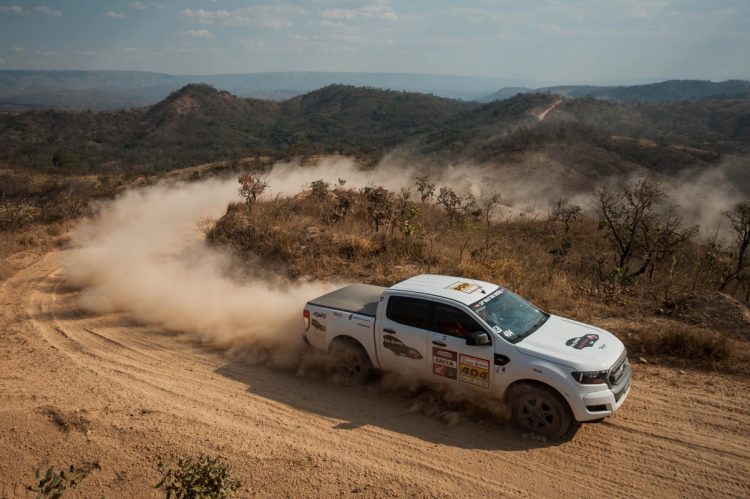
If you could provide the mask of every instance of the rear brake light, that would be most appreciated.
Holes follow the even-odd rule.
[[[303,310],[303,319],[305,332],[309,329],[310,325],[310,312],[307,310]]]

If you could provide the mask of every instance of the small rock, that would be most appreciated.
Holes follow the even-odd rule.
[[[647,358],[646,360],[644,357],[640,357],[639,360],[639,362],[644,364],[648,364]]]
[[[679,370],[679,374],[685,374],[685,370],[681,369]]]

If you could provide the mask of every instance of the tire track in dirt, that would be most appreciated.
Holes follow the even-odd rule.
[[[378,387],[341,387],[322,380],[238,362],[183,335],[134,322],[125,314],[91,315],[79,309],[76,291],[64,287],[60,253],[54,252],[16,274],[0,287],[0,314],[5,332],[0,337],[0,350],[8,361],[0,364],[0,452],[9,458],[0,462],[0,490],[19,491],[24,477],[45,457],[63,466],[83,457],[97,460],[103,469],[86,479],[92,495],[154,496],[154,457],[222,451],[246,486],[242,495],[312,495],[529,496],[574,497],[593,496],[750,496],[750,397],[745,379],[688,371],[683,373],[655,366],[636,366],[633,394],[617,416],[597,425],[585,425],[573,441],[553,447],[524,437],[512,429],[479,425],[464,414],[460,423],[450,427],[431,417],[408,413],[413,401]],[[67,411],[84,411],[92,426],[92,435],[63,434],[37,412],[46,403]]]

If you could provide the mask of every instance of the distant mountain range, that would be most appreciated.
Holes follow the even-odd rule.
[[[486,164],[516,165],[517,173],[522,176],[525,168],[546,168],[561,181],[589,184],[605,177],[647,171],[669,176],[735,161],[730,177],[750,194],[750,169],[742,158],[750,157],[750,99],[709,99],[671,103],[626,104],[591,98],[564,98],[540,93],[526,94],[485,104],[414,93],[339,85],[333,85],[281,102],[239,97],[206,85],[192,84],[175,91],[155,105],[131,110],[80,112],[53,110],[0,114],[0,164],[56,171],[72,170],[153,172],[216,161],[268,155],[279,159],[322,154],[347,154],[376,160],[387,154],[397,154],[436,165],[448,165],[464,161]]]
[[[492,94],[476,99],[480,102],[489,102],[507,99],[521,93],[544,93],[555,94],[570,97],[590,97],[617,102],[629,103],[648,102],[672,102],[710,98],[733,98],[750,96],[750,81],[740,80],[729,80],[721,82],[715,82],[703,80],[669,80],[663,82],[639,85],[617,86],[598,86],[582,85],[554,86],[538,88],[512,87],[506,87]]]
[[[8,70],[0,72],[0,110],[11,111],[40,109],[103,110],[149,106],[165,98],[172,92],[190,83],[203,83],[239,96],[273,100],[285,100],[333,84],[340,84],[423,93],[465,100],[477,99],[504,85],[533,85],[535,82],[508,79],[422,74],[381,73],[290,72],[206,75],[173,75],[161,73],[130,71],[41,71]]]
[[[89,110],[108,110],[149,106],[163,100],[172,92],[190,83],[203,83],[239,96],[275,101],[287,100],[333,84],[338,84],[413,92],[469,101],[488,102],[506,99],[521,93],[552,93],[572,97],[591,97],[619,102],[669,102],[705,98],[750,96],[750,81],[732,80],[718,83],[698,80],[682,80],[640,85],[598,86],[548,86],[539,88],[539,82],[507,79],[425,74],[382,73],[291,72],[206,75],[174,75],[163,73],[131,71],[50,71],[0,70],[0,111],[19,111],[40,109]]]

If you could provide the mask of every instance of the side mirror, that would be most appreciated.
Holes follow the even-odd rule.
[[[482,346],[491,345],[491,340],[488,334],[484,331],[477,331],[470,333],[466,339],[466,344],[472,346]]]

